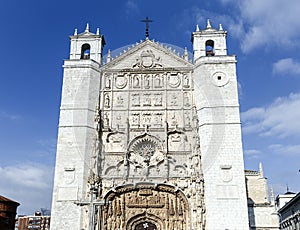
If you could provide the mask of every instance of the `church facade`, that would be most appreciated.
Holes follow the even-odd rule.
[[[74,230],[91,229],[119,229],[200,230],[249,229],[249,225],[242,145],[235,56],[227,54],[226,37],[227,33],[221,26],[217,29],[212,28],[209,21],[206,28],[200,30],[198,25],[192,34],[193,56],[191,62],[186,48],[179,55],[170,46],[146,39],[125,49],[119,56],[113,58],[109,51],[105,60],[102,53],[105,41],[98,29],[96,33],[90,32],[88,25],[84,33],[75,33],[71,37],[70,58],[64,62],[64,73],[58,133],[57,151],[51,220],[51,230],[66,229]]]

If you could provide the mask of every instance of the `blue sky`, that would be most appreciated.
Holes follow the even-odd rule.
[[[300,0],[272,0],[214,0],[208,1],[194,0],[176,1],[114,0],[110,1],[94,0],[78,1],[50,0],[11,0],[0,2],[1,53],[0,58],[0,151],[1,155],[0,168],[0,193],[21,203],[17,214],[30,214],[41,208],[50,208],[55,158],[55,150],[59,110],[63,60],[68,58],[69,50],[69,35],[73,34],[76,27],[80,33],[84,31],[86,23],[90,23],[90,29],[95,32],[98,26],[107,43],[103,53],[144,39],[145,25],[138,21],[148,16],[155,21],[150,26],[150,39],[172,44],[192,51],[190,39],[197,23],[202,30],[206,25],[206,19],[209,18],[213,27],[217,28],[220,22],[228,33],[228,53],[237,55],[237,65],[246,169],[258,170],[259,161],[263,163],[265,174],[276,195],[285,192],[287,183],[290,191],[300,192],[300,142],[300,13]]]

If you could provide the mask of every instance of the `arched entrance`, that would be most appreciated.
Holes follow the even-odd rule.
[[[156,225],[150,222],[144,221],[146,222],[143,222],[139,224],[135,227],[135,230],[157,230],[157,229]]]
[[[115,188],[106,194],[105,199],[108,203],[108,204],[102,207],[102,229],[107,230],[115,229],[126,230],[167,230],[176,228],[179,230],[184,230],[188,229],[189,219],[189,206],[186,198],[182,191],[170,185],[141,182],[134,185],[129,184]]]

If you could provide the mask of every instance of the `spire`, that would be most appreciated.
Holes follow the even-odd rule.
[[[184,53],[183,58],[188,61],[188,51],[186,46],[184,49]]]
[[[89,23],[87,23],[86,27],[85,32],[90,32],[89,29]]]
[[[199,32],[200,31],[199,26],[197,23],[196,28],[196,32]]]
[[[207,19],[207,27],[206,28],[208,29],[212,28],[211,24],[210,23],[210,19]]]
[[[259,173],[262,179],[264,176],[263,167],[261,161],[259,164]]]
[[[107,62],[108,64],[111,60],[111,52],[109,48],[108,51],[107,58]]]
[[[275,205],[275,198],[273,189],[271,186],[270,191],[270,201],[271,205]]]
[[[222,31],[223,31],[223,29],[222,24],[219,24],[219,30]]]

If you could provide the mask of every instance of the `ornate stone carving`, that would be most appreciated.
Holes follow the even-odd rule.
[[[168,81],[168,85],[173,88],[177,88],[180,84],[181,83],[181,79],[180,75],[182,74],[176,73],[168,73],[167,75]]]
[[[140,106],[140,94],[138,93],[133,93],[131,98],[132,104],[132,106]]]
[[[106,74],[105,77],[105,87],[106,89],[110,89],[111,87],[111,75],[110,74]]]
[[[183,87],[188,88],[190,87],[190,79],[189,75],[185,73],[183,76]]]
[[[144,87],[145,89],[149,89],[151,85],[151,79],[152,81],[151,76],[152,75],[146,74],[144,77]]]
[[[144,94],[143,95],[143,105],[146,106],[151,106],[151,94],[150,93],[146,93]]]
[[[162,93],[156,93],[158,94],[154,94],[154,99],[153,97],[154,101],[153,99],[154,103],[154,106],[162,106]]]
[[[136,74],[134,74],[132,78],[132,87],[135,88],[140,88],[141,86],[141,84],[140,75]]]
[[[110,108],[110,96],[107,92],[105,95],[104,93],[104,107],[106,108]]]
[[[156,74],[154,80],[154,87],[157,88],[162,88],[163,86],[163,74]]]
[[[136,61],[132,66],[132,68],[153,68],[162,67],[161,60],[159,56],[157,59],[152,51],[153,50],[146,50],[141,53],[141,54],[136,60]]]
[[[116,88],[121,89],[125,88],[125,87],[127,84],[127,76],[126,76],[122,74],[118,74],[115,78],[115,84]]]
[[[131,143],[130,143],[128,160],[136,167],[140,167],[148,169],[148,167],[157,165],[164,160],[164,153],[163,153],[160,141],[155,137],[148,134],[144,134],[141,136],[136,137]]]
[[[182,191],[176,189],[172,186],[160,184],[156,185],[149,183],[141,184],[133,186],[134,185],[126,185],[118,187],[112,191],[108,192],[105,197],[108,202],[108,204],[102,207],[101,218],[102,216],[102,229],[108,230],[113,229],[118,229],[122,230],[129,229],[135,229],[145,223],[150,223],[146,226],[153,226],[158,230],[168,229],[187,230],[190,221],[189,205],[187,199]]]
[[[188,107],[189,105],[190,107],[190,96],[189,92],[184,92],[183,98],[184,102],[184,106]]]

